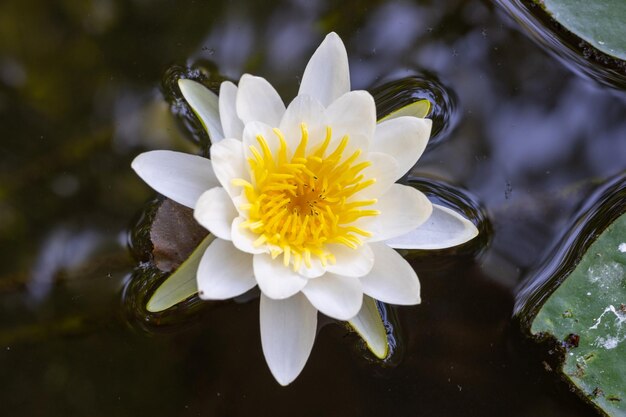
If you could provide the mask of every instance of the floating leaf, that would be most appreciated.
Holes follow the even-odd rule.
[[[365,342],[369,350],[379,359],[385,359],[389,352],[389,348],[386,329],[379,311],[375,300],[370,297],[364,295],[362,308],[354,318],[348,322]]]
[[[565,377],[581,390],[583,394],[610,416],[625,416],[626,410],[626,214],[623,214],[607,228],[588,249],[572,272],[546,301],[532,323],[531,333],[535,335],[548,334],[562,342],[567,351],[562,370]]]
[[[158,288],[148,302],[146,308],[150,312],[159,312],[167,309],[197,293],[196,274],[202,256],[209,245],[214,239],[214,235],[208,235],[204,239],[184,262]]]
[[[600,51],[615,58],[626,60],[626,2],[622,0],[605,0],[598,2],[591,2],[587,0],[533,0],[539,5],[554,19],[573,34],[587,42]]]
[[[548,371],[556,369],[561,378],[571,386],[571,390],[609,416],[626,416],[623,400],[626,383],[624,368],[624,345],[618,349],[616,335],[623,324],[619,319],[626,294],[626,277],[624,273],[626,261],[626,171],[600,185],[581,206],[580,211],[565,228],[566,232],[546,258],[545,263],[529,277],[517,291],[515,303],[515,317],[525,334],[532,337],[547,354],[539,359]],[[612,313],[617,321],[609,319],[607,315]],[[532,352],[533,348],[526,345],[527,350]]]
[[[556,369],[562,379],[570,385],[572,390],[608,417],[626,416],[626,309],[624,305],[626,299],[626,171],[600,185],[581,206],[579,212],[565,228],[566,232],[546,258],[546,262],[527,279],[516,294],[515,317],[525,334],[532,337],[549,354],[540,359],[547,370]]]

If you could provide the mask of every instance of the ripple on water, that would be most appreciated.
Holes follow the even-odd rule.
[[[415,188],[423,192],[428,197],[431,202],[450,208],[464,216],[474,224],[479,229],[479,235],[465,244],[458,246],[435,251],[431,250],[398,250],[404,254],[411,258],[425,256],[431,257],[434,254],[461,254],[465,255],[476,256],[485,249],[491,239],[492,231],[491,223],[488,221],[486,210],[480,204],[477,198],[466,191],[460,188],[440,180],[427,177],[410,176],[403,180],[399,181],[404,184]]]
[[[446,87],[432,74],[426,72],[422,75],[414,75],[385,83],[369,90],[376,101],[378,119],[396,110],[420,99],[428,99],[432,105],[427,117],[433,120],[433,126],[428,148],[432,148],[446,139],[456,126],[458,120],[457,111],[457,101],[455,93]]]
[[[541,306],[549,296],[565,279],[589,247],[606,227],[626,211],[626,171],[602,184],[587,200],[567,227],[563,228],[564,232],[556,241],[543,264],[529,274],[527,279],[523,281],[517,291],[514,313],[522,322],[528,325]],[[588,271],[590,282],[602,284],[608,278],[612,277],[618,272],[623,271],[620,264],[618,270],[607,263],[601,270],[593,269]],[[619,244],[614,250],[620,251]]]
[[[219,74],[214,64],[202,62],[204,63],[196,63],[190,67],[186,67],[178,65],[173,65],[166,70],[161,82],[162,91],[166,100],[170,103],[170,108],[181,128],[182,132],[188,132],[187,137],[194,143],[200,146],[204,156],[208,156],[208,151],[211,142],[209,136],[199,120],[185,100],[178,86],[178,79],[190,79],[199,82],[217,94],[221,83],[224,79]]]

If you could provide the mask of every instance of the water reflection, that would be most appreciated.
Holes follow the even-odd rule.
[[[370,90],[375,99],[377,110],[377,115],[379,119],[396,110],[418,100],[427,99],[431,104],[431,108],[427,117],[433,120],[432,132],[426,149],[430,149],[441,142],[455,128],[458,117],[454,93],[442,85],[433,74],[427,73],[423,75],[415,75],[388,82],[382,85],[375,87]]]
[[[31,278],[27,284],[28,291],[34,300],[41,300],[47,296],[51,288],[59,278],[58,275],[76,268],[84,263],[89,258],[94,256],[94,252],[102,245],[104,239],[102,235],[93,230],[85,230],[73,232],[63,227],[54,231],[45,240],[31,271]]]
[[[445,249],[438,251],[439,255],[444,254],[460,254],[474,256],[478,256],[481,251],[484,251],[492,236],[492,229],[485,210],[479,203],[476,197],[472,196],[466,191],[460,189],[435,178],[411,176],[401,181],[403,184],[413,186],[426,194],[431,202],[451,208],[473,222],[479,231],[479,235],[470,241],[460,246]],[[408,250],[407,253],[412,257],[433,257],[433,251],[426,251]],[[441,257],[447,261],[454,262],[453,258]]]

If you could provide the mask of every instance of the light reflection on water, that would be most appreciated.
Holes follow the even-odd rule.
[[[247,415],[262,408],[272,415],[365,415],[588,416],[590,412],[557,385],[532,360],[509,350],[507,328],[513,308],[513,290],[525,270],[535,266],[597,180],[623,170],[626,157],[624,91],[611,92],[580,78],[542,52],[485,3],[479,1],[330,3],[297,1],[266,4],[252,2],[136,1],[124,4],[103,0],[90,3],[6,1],[0,5],[0,179],[0,367],[4,376],[0,402],[8,414],[19,416],[94,415]],[[258,304],[229,302],[212,304],[196,325],[158,335],[134,330],[124,321],[119,292],[132,264],[124,247],[117,242],[152,193],[128,168],[134,155],[149,148],[192,149],[190,136],[170,114],[156,89],[171,64],[211,66],[235,80],[245,71],[268,77],[287,101],[296,94],[298,79],[312,50],[329,30],[337,30],[347,43],[354,88],[367,88],[429,71],[458,97],[457,124],[442,143],[423,157],[412,172],[464,187],[484,205],[494,232],[489,247],[475,259],[473,255],[412,260],[421,278],[423,305],[392,310],[397,316],[401,359],[397,366],[382,369],[363,359],[355,338],[338,325],[322,328],[307,368],[293,386],[283,389],[274,384],[262,356],[258,334]],[[48,282],[34,311],[26,303],[37,277],[72,277]],[[94,229],[106,249],[80,241]],[[66,262],[42,262],[48,253],[65,253]],[[77,178],[78,188],[62,183],[58,179]]]

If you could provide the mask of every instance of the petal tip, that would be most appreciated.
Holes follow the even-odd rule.
[[[280,372],[275,372],[271,367],[270,370],[275,379],[280,385],[284,387],[289,385],[296,379],[297,375],[285,375],[278,373]]]
[[[181,92],[186,99],[187,99],[189,95],[191,92],[190,90],[197,85],[201,85],[201,84],[193,80],[181,78],[179,79],[178,79],[177,83]]]
[[[139,171],[142,169],[144,157],[144,153],[141,153],[135,157],[131,163],[131,168],[140,176],[141,176]]]
[[[325,40],[331,41],[334,42],[340,42],[343,46],[343,42],[340,36],[334,31],[333,31],[331,32],[330,32],[326,35]]]
[[[162,310],[156,303],[154,299],[154,297],[152,297],[148,302],[146,305],[146,310],[151,313],[156,313],[162,311]]]

